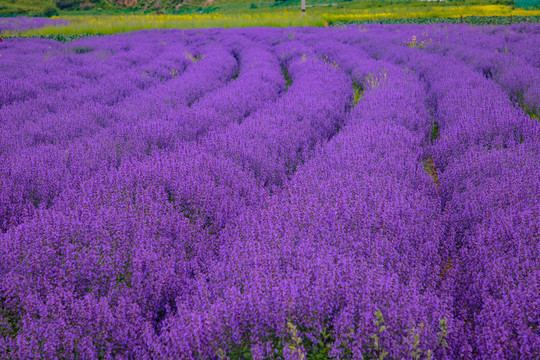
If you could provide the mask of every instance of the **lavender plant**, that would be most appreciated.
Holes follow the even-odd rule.
[[[416,359],[530,359],[540,357],[539,314],[540,125],[537,120],[539,28],[536,24],[475,28],[457,25],[371,25],[334,28],[191,30],[146,31],[77,40],[64,44],[44,39],[10,39],[0,44],[0,263],[0,357],[4,359]]]

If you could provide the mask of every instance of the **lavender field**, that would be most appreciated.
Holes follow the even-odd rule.
[[[69,23],[67,21],[59,19],[52,19],[37,17],[0,17],[0,34],[6,32],[14,32],[21,31],[49,26],[67,25]]]
[[[65,43],[44,39],[6,39],[0,46],[0,359],[540,359],[540,23],[501,27],[473,27],[466,25],[370,25],[335,28],[272,28],[145,31],[101,37],[89,37]]]

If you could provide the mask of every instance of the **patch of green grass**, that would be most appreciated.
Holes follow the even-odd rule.
[[[438,185],[439,183],[439,179],[438,170],[433,159],[430,157],[424,161],[424,168],[427,173],[431,176],[435,184]]]
[[[540,108],[538,107],[533,107],[529,106],[526,104],[522,94],[520,93],[512,100],[516,101],[526,114],[533,119],[540,120]]]
[[[357,105],[363,93],[363,89],[361,85],[355,82],[353,84],[354,95],[353,100],[353,105]]]
[[[286,81],[286,91],[287,91],[289,87],[292,83],[288,73],[288,69],[284,66],[282,66],[282,72],[283,76]]]
[[[434,141],[440,137],[439,128],[438,122],[434,121],[431,133],[431,138],[430,138],[432,145]]]

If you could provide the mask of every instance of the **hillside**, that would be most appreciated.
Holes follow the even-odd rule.
[[[169,11],[179,10],[183,8],[189,8],[206,7],[214,5],[216,0],[5,0],[0,0],[0,14],[9,15],[19,14],[24,15],[51,15],[59,12],[68,11],[121,11],[126,10],[149,11]],[[223,0],[217,0],[217,2],[223,4],[231,1]],[[235,3],[246,1],[235,1]]]
[[[58,11],[58,9],[55,3],[55,0],[0,0],[0,14],[9,15],[15,14],[28,15],[35,15],[40,14],[47,15],[51,15]]]

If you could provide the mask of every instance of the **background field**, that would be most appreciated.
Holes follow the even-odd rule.
[[[3,37],[24,36],[62,36],[108,34],[154,28],[187,28],[272,26],[277,27],[304,26],[327,26],[354,23],[372,22],[391,23],[395,22],[404,23],[463,22],[474,24],[509,24],[517,22],[538,22],[540,18],[540,9],[531,9],[515,8],[507,2],[482,1],[452,2],[445,3],[435,2],[393,1],[358,1],[338,2],[330,0],[309,2],[306,16],[300,16],[299,1],[253,3],[246,1],[242,3],[219,0],[206,7],[197,7],[197,2],[175,10],[170,3],[162,2],[163,11],[157,11],[152,7],[144,7],[142,3],[132,8],[117,6],[101,7],[97,5],[85,11],[80,10],[80,5],[58,13],[52,18],[67,20],[70,24],[63,26],[51,26],[19,32],[3,32]],[[29,5],[22,11],[33,12],[45,11],[51,3],[30,1],[16,6]],[[0,1],[0,11],[8,11],[9,7],[3,7]],[[31,5],[40,7],[32,9]]]
[[[532,16],[540,14],[540,0],[475,0],[436,2],[432,1],[384,0],[306,0],[308,18],[304,19],[299,16],[300,0],[281,0],[269,1],[247,0],[0,0],[0,16],[28,15],[33,16],[58,16],[68,19],[78,27],[92,20],[94,29],[101,26],[101,21],[125,24],[126,29],[157,27],[251,26],[255,25],[272,26],[308,25],[319,26],[334,22],[391,19],[430,18],[445,18],[475,16]],[[124,19],[129,15],[193,15],[193,18],[169,18],[165,17]],[[86,19],[78,19],[82,15],[95,17]],[[124,16],[110,19],[109,16]],[[74,32],[72,27],[67,33]]]

